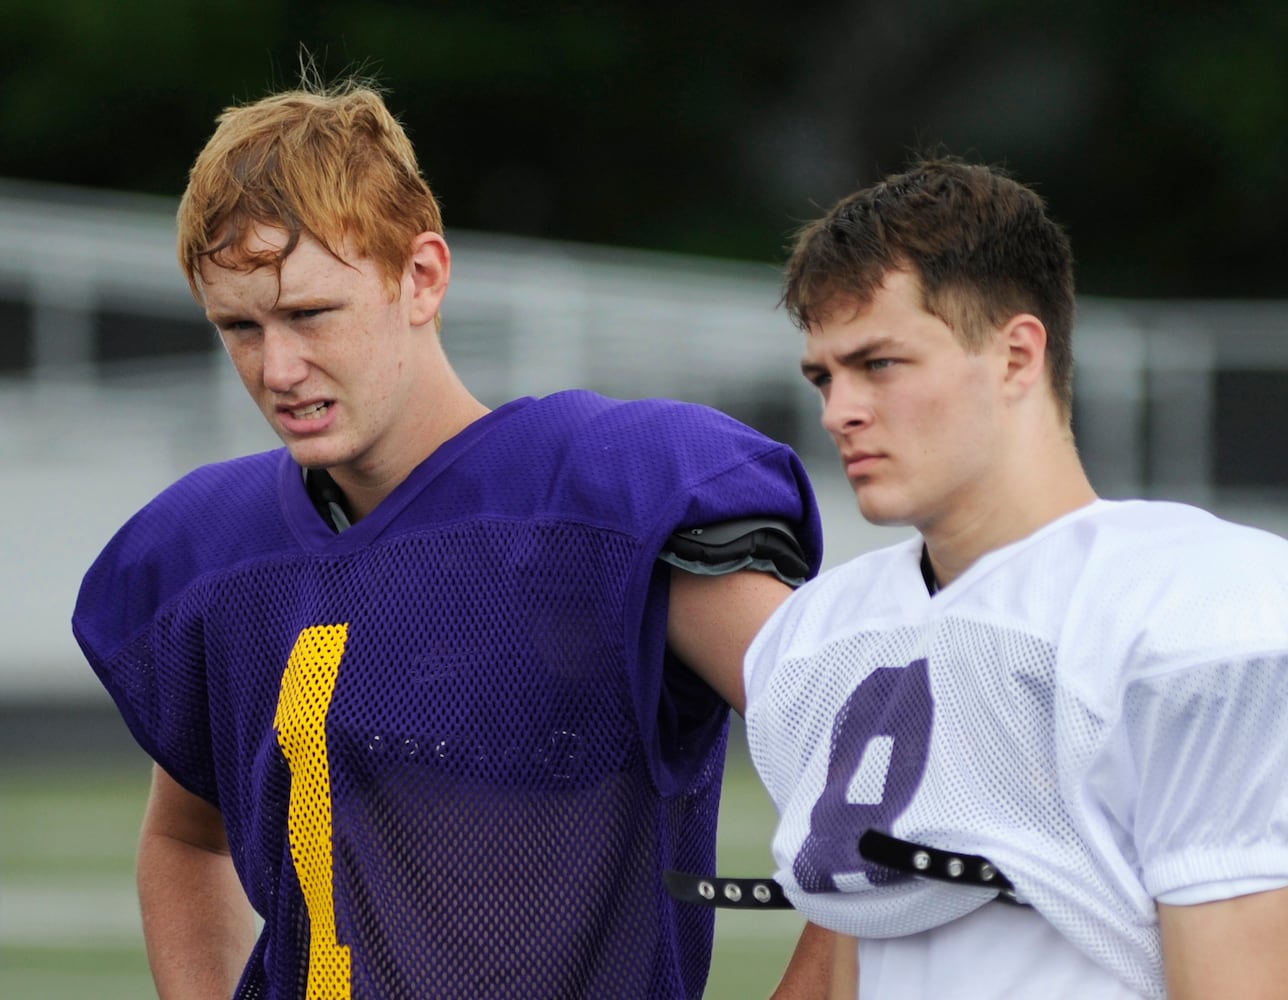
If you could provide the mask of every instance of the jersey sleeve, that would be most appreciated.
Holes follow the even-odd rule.
[[[809,577],[817,573],[822,559],[822,531],[816,502],[802,463],[792,449],[711,408],[672,400],[642,400],[609,406],[581,419],[576,442],[561,455],[563,466],[554,476],[556,495],[550,505],[553,510],[577,510],[585,518],[619,526],[639,536],[651,559],[659,556],[673,531],[751,517],[779,519],[789,523],[807,559]]]
[[[1288,652],[1274,651],[1260,655],[1238,656],[1138,680],[1127,691],[1124,715],[1139,795],[1134,831],[1145,887],[1153,897],[1199,885],[1288,876]]]
[[[225,564],[261,540],[251,526],[264,521],[260,509],[275,502],[275,491],[262,489],[279,462],[264,454],[199,469],[175,483],[130,519],[109,542],[83,578],[72,620],[72,631],[86,659],[117,706],[126,725],[143,750],[185,788],[217,805],[218,795],[211,746],[205,655],[206,637],[197,593],[210,567]]]
[[[749,517],[777,518],[790,525],[803,551],[809,577],[816,574],[822,560],[822,531],[817,505],[801,461],[788,447],[711,408],[667,400],[644,400],[611,407],[585,426],[559,488],[577,495],[555,504],[561,509],[576,507],[587,517],[618,525],[637,536],[638,555],[625,606],[624,623],[629,639],[639,647],[631,653],[630,680],[635,710],[641,731],[648,735],[654,775],[666,794],[673,793],[696,779],[694,746],[709,743],[724,726],[728,711],[715,693],[670,655],[665,644],[670,567],[658,560],[673,532]]]
[[[131,734],[147,754],[187,789],[214,803],[217,797],[209,760],[209,737],[199,623],[185,617],[179,599],[187,579],[171,541],[181,529],[164,502],[155,502],[127,523],[98,557],[83,580],[73,621],[73,632],[87,660],[116,705]]]
[[[1206,573],[1178,575],[1170,589],[1170,607],[1160,606],[1141,639],[1140,658],[1151,666],[1127,674],[1122,703],[1117,779],[1134,790],[1134,807],[1122,802],[1119,817],[1131,831],[1145,887],[1152,897],[1202,887],[1206,898],[1240,895],[1249,880],[1288,877],[1288,577],[1278,564],[1284,556],[1278,540],[1266,537],[1274,553],[1256,552],[1242,542],[1203,563]]]

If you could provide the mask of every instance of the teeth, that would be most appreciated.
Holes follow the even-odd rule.
[[[295,410],[291,411],[293,417],[297,419],[311,419],[321,416],[326,410],[329,404],[325,402],[320,402],[303,409]]]

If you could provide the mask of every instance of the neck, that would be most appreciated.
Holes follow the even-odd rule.
[[[440,447],[491,410],[473,396],[450,367],[444,364],[431,385],[424,386],[414,397],[416,405],[402,416],[395,434],[360,464],[335,467],[328,470],[346,499],[351,521],[356,522],[371,512],[423,462]]]
[[[1085,474],[1070,438],[1063,445],[1046,450],[1042,459],[1016,464],[978,489],[972,501],[955,505],[948,514],[918,527],[924,537],[928,560],[938,587],[946,587],[984,555],[1029,536],[1046,525],[1095,501],[1097,496]]]

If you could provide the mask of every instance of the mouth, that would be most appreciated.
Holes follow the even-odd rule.
[[[853,479],[860,478],[870,473],[875,466],[880,462],[883,456],[872,453],[853,453],[842,455],[842,463],[848,478]]]
[[[279,407],[279,412],[286,414],[296,420],[306,421],[319,419],[325,415],[331,406],[333,402],[324,400],[311,403],[297,408]]]
[[[337,417],[340,412],[335,399],[314,399],[306,401],[277,403],[276,408],[275,428],[279,434],[292,439],[299,439],[327,434],[334,428]]]

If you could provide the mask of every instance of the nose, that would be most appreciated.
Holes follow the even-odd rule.
[[[286,394],[306,379],[308,372],[308,363],[304,355],[300,338],[290,330],[276,325],[265,326],[262,337],[262,379],[265,387],[276,393]]]
[[[873,421],[871,406],[853,379],[834,376],[822,406],[821,425],[830,434],[835,437],[865,426]]]

